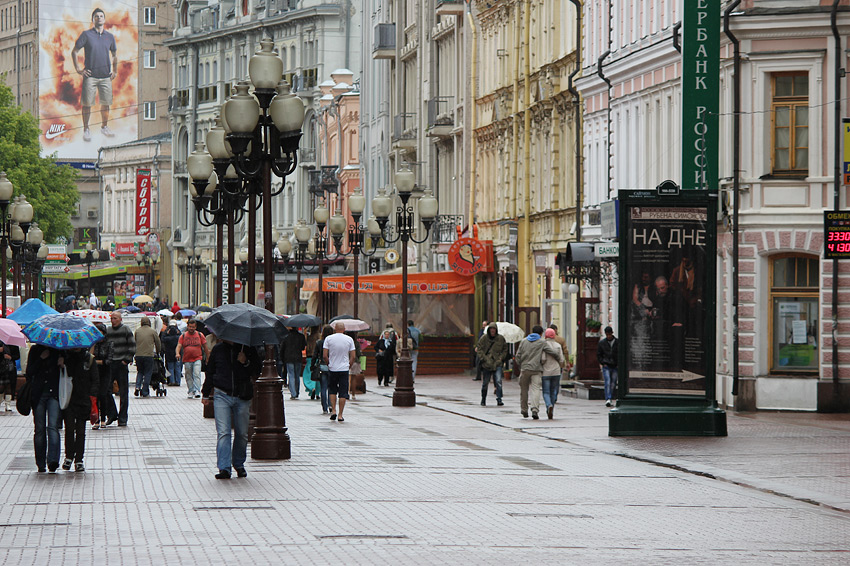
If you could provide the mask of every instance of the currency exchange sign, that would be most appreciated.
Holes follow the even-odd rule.
[[[689,0],[684,3],[683,71],[682,88],[683,126],[682,189],[716,189],[718,176],[719,50],[721,28],[720,24],[721,0]]]

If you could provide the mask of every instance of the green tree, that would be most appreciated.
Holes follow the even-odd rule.
[[[15,188],[15,195],[23,194],[33,206],[35,219],[44,233],[46,242],[55,242],[59,236],[71,237],[70,216],[80,197],[76,186],[77,172],[69,166],[57,165],[54,158],[41,156],[39,138],[40,132],[36,118],[16,105],[12,90],[0,79],[0,171],[5,171]]]

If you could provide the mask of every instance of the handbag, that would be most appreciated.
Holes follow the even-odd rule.
[[[66,367],[60,368],[59,389],[59,394],[60,410],[66,410],[70,403],[73,390],[73,379],[68,375]]]
[[[24,416],[28,416],[31,411],[31,389],[29,380],[27,380],[17,393],[16,407],[19,413]]]

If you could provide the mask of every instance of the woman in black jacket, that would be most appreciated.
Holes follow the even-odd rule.
[[[389,386],[392,382],[397,343],[396,332],[390,327],[385,329],[381,336],[376,341],[374,347],[376,351],[376,369],[378,380],[378,384],[381,385],[383,380],[385,386]]]
[[[61,468],[68,471],[74,463],[76,472],[85,472],[83,460],[85,445],[85,434],[87,422],[92,414],[96,415],[97,403],[100,382],[99,371],[95,363],[95,358],[88,350],[74,349],[69,352],[66,361],[68,372],[73,381],[73,386],[70,403],[63,413],[63,419],[65,431],[65,458]]]
[[[329,414],[329,408],[328,389],[329,381],[329,375],[327,371],[327,366],[325,366],[325,371],[320,370],[323,364],[323,341],[334,332],[333,328],[329,325],[325,325],[322,329],[321,337],[316,343],[313,350],[313,354],[311,362],[311,373],[313,380],[320,383],[320,397],[324,414]]]
[[[92,428],[96,429],[110,425],[117,419],[118,412],[112,392],[113,382],[111,375],[111,361],[113,356],[114,346],[112,341],[102,340],[94,345],[93,353],[95,358],[95,364],[98,370],[98,380],[99,386],[98,395],[98,403],[99,423],[95,423]],[[95,326],[105,335],[107,330],[105,325],[101,322],[96,322]]]
[[[12,397],[15,391],[17,380],[17,369],[15,361],[20,358],[20,352],[18,347],[6,345],[0,340],[0,393],[5,408],[5,412],[12,412]]]
[[[59,380],[60,368],[64,367],[64,354],[60,351],[36,343],[29,351],[26,372],[27,379],[30,385],[32,410],[34,423],[34,444],[35,456],[38,472],[43,473],[48,469],[53,474],[59,466],[60,442],[58,427],[61,412],[59,402]]]

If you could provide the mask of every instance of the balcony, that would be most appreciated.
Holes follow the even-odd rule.
[[[207,87],[202,87],[198,88],[198,103],[204,103],[217,102],[218,98],[217,93],[217,86],[209,86]]]
[[[173,173],[179,175],[187,174],[188,170],[186,161],[177,160],[173,164]]]
[[[417,143],[417,126],[416,121],[417,117],[415,113],[402,113],[394,117],[394,126],[392,138],[394,144],[398,149],[407,150],[415,150]]]
[[[464,215],[438,215],[435,220],[432,230],[432,243],[436,244],[447,243],[452,243],[458,239],[457,227],[463,228],[464,224]]]
[[[437,0],[436,5],[436,14],[442,16],[450,15],[457,16],[463,15],[464,11],[464,2],[460,0]]]
[[[316,157],[316,148],[299,148],[298,153],[299,164],[306,167],[311,167],[315,165]]]
[[[374,32],[374,38],[372,56],[373,59],[394,59],[396,56],[396,23],[382,23],[376,25]]]
[[[449,137],[454,127],[454,117],[452,112],[451,103],[454,97],[448,96],[436,97],[428,100],[428,123],[427,136],[442,138]]]

